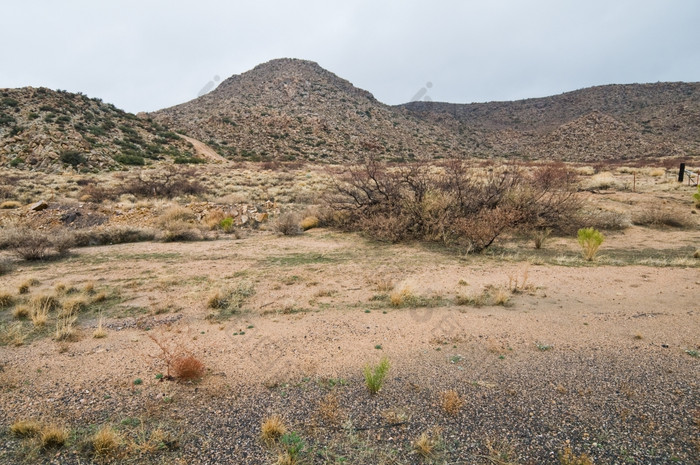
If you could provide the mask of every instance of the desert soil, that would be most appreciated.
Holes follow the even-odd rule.
[[[589,265],[579,258],[574,239],[554,239],[540,252],[516,238],[487,255],[465,256],[422,244],[380,244],[352,235],[317,228],[295,238],[254,231],[242,238],[188,243],[141,243],[76,249],[67,260],[21,265],[2,279],[4,289],[16,289],[29,278],[38,280],[30,295],[53,292],[58,283],[79,289],[91,282],[97,291],[119,292],[119,304],[103,309],[109,334],[103,340],[90,337],[100,317],[96,309],[79,319],[79,342],[56,342],[49,336],[28,339],[24,346],[0,348],[0,463],[185,463],[200,464],[275,463],[281,448],[259,439],[262,419],[277,414],[305,441],[300,463],[557,463],[564,448],[589,455],[594,463],[700,463],[700,395],[698,390],[700,334],[700,276],[697,265],[647,266],[617,262],[655,250],[661,258],[680,249],[685,256],[700,243],[699,230],[659,230],[651,240],[649,229],[633,227],[609,236],[598,261]],[[85,432],[109,423],[129,436],[159,426],[177,438],[156,452],[123,453],[113,458],[95,458],[77,446],[30,455],[6,428],[16,420],[33,418],[60,423]],[[166,369],[154,339],[192,351],[207,365],[207,375],[199,382],[179,382],[156,379]],[[245,282],[256,289],[237,314],[220,321],[209,319],[208,299],[215,291]],[[364,386],[362,367],[385,356],[392,362],[388,377],[379,394],[371,395]],[[514,289],[506,305],[457,305],[458,296],[479,295],[486,288]],[[425,431],[439,433],[442,442],[427,459],[414,452],[413,441]],[[456,415],[449,415],[440,408],[442,392],[456,389],[466,404]],[[405,289],[423,303],[394,308],[389,300],[390,289]]]

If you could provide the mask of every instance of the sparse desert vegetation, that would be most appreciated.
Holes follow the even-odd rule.
[[[187,463],[190,458],[208,453],[216,463],[453,463],[601,463],[620,461],[693,463],[696,453],[698,391],[692,382],[698,361],[700,327],[695,314],[699,240],[692,186],[678,185],[656,168],[636,169],[636,192],[627,187],[632,170],[609,167],[598,178],[588,166],[520,166],[508,175],[484,164],[464,165],[461,175],[473,189],[465,199],[483,199],[483,187],[506,182],[508,190],[495,189],[497,214],[483,206],[463,217],[454,212],[448,163],[376,167],[398,192],[390,205],[380,203],[363,210],[339,196],[336,182],[348,182],[348,169],[254,164],[193,166],[201,189],[169,191],[168,170],[51,175],[40,185],[22,174],[7,194],[22,205],[1,209],[0,364],[0,439],[0,463],[50,463],[60,453],[67,463]],[[606,237],[600,253],[584,254],[577,233],[589,227]],[[17,253],[22,232],[40,230],[44,248],[38,255]],[[38,212],[28,207],[53,190],[60,193]],[[657,446],[651,453],[637,439],[654,436]],[[551,175],[553,184],[528,192],[529,182],[545,184]],[[556,216],[545,209],[569,198]],[[422,196],[405,179],[427,185]],[[471,214],[484,220],[478,224],[459,223]],[[478,226],[477,236],[461,235]]]

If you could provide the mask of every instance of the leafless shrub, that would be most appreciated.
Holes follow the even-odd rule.
[[[4,249],[9,250],[19,257],[25,260],[41,260],[65,255],[74,244],[73,239],[71,234],[65,231],[40,231],[29,227],[21,226],[16,226],[3,229],[0,233],[0,250]]]
[[[156,235],[154,230],[146,228],[142,228],[130,226],[115,226],[110,228],[90,229],[78,230],[72,233],[75,245],[79,247],[116,244],[149,241],[154,240]]]
[[[160,339],[149,333],[148,336],[159,348],[161,352],[157,356],[166,366],[166,373],[165,378],[171,380],[173,379],[190,380],[201,378],[204,374],[206,369],[203,363],[191,352],[185,349],[182,345]]]
[[[283,235],[288,236],[293,236],[302,234],[303,231],[300,225],[300,218],[298,214],[294,213],[285,213],[280,216],[277,220],[274,226],[276,232]]]
[[[651,206],[643,211],[633,216],[632,223],[640,226],[661,227],[684,228],[688,228],[694,224],[681,213],[665,208],[658,208],[658,206]]]
[[[139,197],[160,197],[171,198],[184,195],[200,195],[206,192],[206,188],[198,181],[196,180],[197,176],[194,168],[172,166],[168,165],[162,169],[156,170],[141,170],[134,176],[124,182],[122,187],[115,191],[117,196],[125,193],[135,195]]]
[[[561,230],[580,205],[574,190],[574,176],[561,164],[551,164],[528,170],[512,165],[479,169],[462,160],[451,160],[440,166],[418,163],[391,168],[369,156],[361,164],[349,168],[339,177],[335,177],[335,194],[329,198],[329,204],[340,220],[335,224],[346,229],[363,231],[376,238],[395,242],[408,239],[419,239],[463,246],[472,251],[480,251],[488,247],[506,230],[518,228],[541,229],[548,228]]]
[[[10,272],[13,268],[12,262],[8,259],[4,257],[0,258],[0,276],[1,276]]]
[[[205,365],[197,358],[191,354],[186,354],[175,357],[172,362],[172,367],[174,375],[177,379],[184,380],[193,380],[201,378],[205,372]]]
[[[609,231],[622,230],[629,228],[632,224],[627,214],[608,210],[599,209],[592,211],[582,211],[572,223],[572,232],[583,227],[592,227],[596,229]]]

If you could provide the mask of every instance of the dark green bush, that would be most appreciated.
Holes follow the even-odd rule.
[[[86,162],[86,158],[84,156],[80,151],[76,150],[67,150],[60,153],[59,158],[63,163],[68,164],[75,167]]]
[[[127,165],[141,166],[145,165],[145,161],[143,157],[138,155],[128,154],[115,155],[114,160],[122,164]]]

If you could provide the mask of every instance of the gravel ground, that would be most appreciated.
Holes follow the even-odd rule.
[[[8,434],[6,420],[20,416],[41,416],[47,399],[57,406],[52,414],[64,419],[74,430],[89,424],[113,423],[129,434],[124,419],[141,418],[145,429],[158,424],[176,437],[170,447],[155,453],[96,459],[81,449],[78,438],[60,451],[46,451],[30,459],[35,463],[125,463],[260,464],[275,463],[280,448],[266,445],[260,438],[260,425],[264,417],[278,413],[306,444],[299,463],[407,463],[509,463],[532,464],[559,463],[559,454],[568,445],[576,454],[587,453],[595,464],[700,464],[698,372],[698,359],[661,348],[644,348],[612,354],[590,349],[584,351],[546,350],[502,358],[485,351],[481,359],[473,357],[452,362],[447,349],[417,356],[408,369],[403,366],[392,369],[384,386],[376,396],[368,393],[360,376],[348,377],[342,383],[316,378],[293,379],[275,386],[256,387],[225,380],[208,387],[203,384],[179,384],[167,381],[147,383],[140,389],[97,381],[79,390],[36,390],[29,386],[5,387],[0,412],[3,430],[0,463],[23,463],[22,441]],[[428,460],[415,453],[411,444],[421,433],[439,428],[442,441]],[[440,392],[455,388],[466,401],[458,415],[447,415],[440,407]],[[337,398],[337,419],[322,415],[319,405],[331,397]],[[173,402],[163,402],[160,392],[166,387],[172,391]]]

